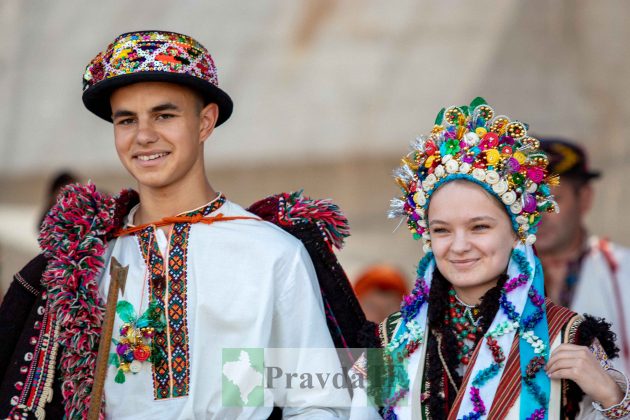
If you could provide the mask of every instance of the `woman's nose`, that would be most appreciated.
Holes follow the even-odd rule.
[[[451,251],[458,253],[462,253],[470,250],[470,239],[465,232],[456,232],[453,238],[453,241],[451,245]]]

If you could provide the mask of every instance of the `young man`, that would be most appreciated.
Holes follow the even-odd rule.
[[[615,364],[630,373],[629,341],[630,329],[630,295],[624,292],[630,279],[630,250],[588,233],[584,219],[591,207],[594,194],[592,181],[600,176],[599,172],[589,169],[587,156],[584,150],[575,144],[561,139],[541,140],[541,147],[548,155],[550,159],[549,172],[559,174],[561,178],[561,184],[552,190],[561,210],[560,214],[551,213],[544,215],[536,244],[544,269],[548,296],[555,302],[581,313],[586,313],[604,318],[612,324],[612,330],[617,334],[617,344],[620,348],[620,360]]]
[[[296,415],[315,418],[341,418],[345,412],[341,407],[350,405],[347,392],[327,393],[321,390],[297,395],[286,389],[265,390],[263,407],[226,407],[222,393],[222,350],[228,348],[333,348],[313,264],[300,240],[241,208],[214,190],[205,175],[203,146],[215,128],[227,120],[233,110],[231,98],[218,87],[215,65],[205,48],[189,36],[169,32],[147,31],[122,34],[89,64],[84,76],[83,102],[90,111],[113,124],[115,147],[122,164],[137,181],[137,193],[128,190],[113,198],[98,193],[93,185],[68,187],[47,217],[40,240],[43,252],[17,274],[0,312],[0,417],[24,418],[28,416],[85,418],[95,377],[94,371],[110,281],[110,263],[114,258],[128,269],[126,284],[119,293],[107,374],[103,410],[107,418],[155,418],[174,419],[211,418],[263,418],[270,415],[274,405],[285,406],[283,416]],[[341,370],[338,359],[322,363],[331,375]],[[307,361],[300,360],[295,369],[308,369]]]

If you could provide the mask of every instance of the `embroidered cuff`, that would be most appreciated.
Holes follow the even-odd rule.
[[[616,372],[625,379],[625,393],[624,397],[621,402],[612,406],[607,408],[603,408],[600,403],[596,402],[592,403],[594,408],[607,418],[612,419],[620,419],[624,418],[630,414],[630,382],[627,376],[622,372],[611,367],[606,370]],[[616,381],[618,384],[620,383]]]

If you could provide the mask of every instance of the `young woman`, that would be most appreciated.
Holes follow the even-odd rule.
[[[415,238],[423,240],[425,256],[419,263],[416,287],[402,302],[401,311],[388,317],[379,327],[386,361],[384,373],[379,378],[368,363],[370,392],[384,408],[381,413],[385,418],[424,419],[496,419],[621,418],[630,413],[627,379],[607,359],[616,355],[614,338],[605,322],[586,316],[579,316],[544,299],[544,274],[532,248],[542,212],[558,210],[548,187],[559,179],[546,171],[548,160],[539,149],[539,141],[527,135],[527,125],[496,114],[480,97],[467,106],[453,107],[441,111],[430,134],[415,141],[396,174],[396,180],[403,190],[403,196],[392,201],[391,217],[404,216]]]

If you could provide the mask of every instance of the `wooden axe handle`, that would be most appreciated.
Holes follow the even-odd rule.
[[[119,290],[124,291],[127,274],[128,270],[128,266],[122,267],[115,257],[112,257],[110,268],[110,281],[107,298],[106,310],[104,318],[96,363],[94,378],[87,420],[98,420],[103,396],[104,382],[106,377],[110,346],[111,344]]]

